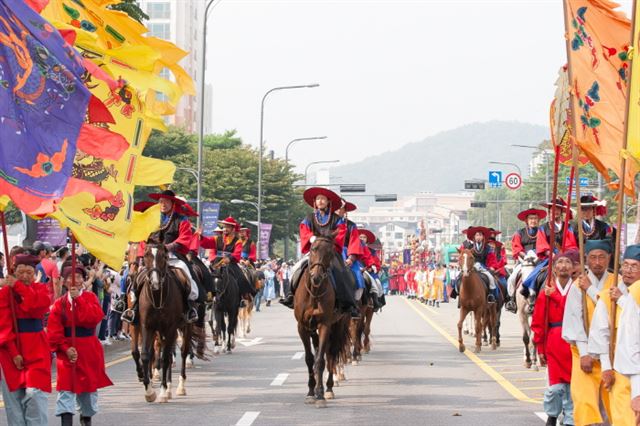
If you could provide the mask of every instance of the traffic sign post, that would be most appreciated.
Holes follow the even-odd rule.
[[[522,179],[520,175],[519,174],[514,172],[507,175],[505,179],[505,186],[510,189],[515,190],[521,187],[522,183]]]
[[[502,172],[500,171],[489,171],[488,176],[488,180],[491,188],[500,188],[502,185]]]

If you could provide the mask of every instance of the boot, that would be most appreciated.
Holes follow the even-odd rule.
[[[187,323],[196,323],[199,317],[198,316],[197,309],[195,305],[195,301],[189,300],[187,300],[187,305],[186,303],[187,308],[184,314]]]
[[[521,294],[526,298],[528,298],[530,294],[530,291],[528,287],[524,286],[522,286],[521,290]]]
[[[557,424],[557,417],[548,416],[546,424],[546,426],[556,426]]]
[[[350,314],[352,319],[359,319],[360,317],[360,311],[354,306],[353,305],[350,309]]]
[[[455,299],[457,298],[458,294],[457,289],[456,291],[455,285],[452,289],[450,296],[450,298]]]
[[[133,322],[137,316],[138,310],[138,303],[137,298],[132,307],[133,308],[127,309],[123,312],[121,316],[121,320],[128,323],[133,323]]]
[[[62,426],[72,426],[73,424],[73,414],[71,413],[62,413],[60,417]]]
[[[90,416],[81,416],[80,419],[80,425],[83,426],[91,426],[92,423],[91,418]]]
[[[505,309],[510,312],[515,313],[513,314],[517,313],[517,307],[514,301],[510,298],[509,299],[505,305]]]
[[[294,309],[294,291],[292,288],[292,292],[287,295],[286,298],[282,299],[279,300],[279,303],[291,309]]]

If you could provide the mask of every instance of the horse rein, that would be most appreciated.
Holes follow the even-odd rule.
[[[144,285],[145,289],[150,292],[150,298],[153,308],[157,310],[161,310],[164,309],[165,301],[164,287],[163,283],[165,277],[158,268],[154,268],[146,269],[146,268],[140,271],[140,275],[144,277],[148,283],[152,280],[150,277],[153,272],[157,272],[159,277],[160,303],[157,305],[153,289],[150,289],[150,284]]]
[[[313,299],[318,299],[325,295],[328,291],[328,287],[325,288],[323,292],[319,294],[315,294],[321,287],[324,282],[328,277],[328,267],[323,264],[319,262],[309,265],[309,274],[310,278],[307,282],[305,288],[309,294]],[[322,268],[323,272],[320,276],[320,279],[317,284],[311,275],[311,271],[315,266]]]

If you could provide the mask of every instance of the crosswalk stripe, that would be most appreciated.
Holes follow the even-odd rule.
[[[249,411],[244,413],[244,414],[236,424],[235,426],[251,426],[258,416],[259,416],[260,412],[254,411]]]
[[[278,374],[274,380],[272,381],[270,385],[273,386],[281,386],[286,380],[289,374],[287,373],[280,373],[282,374]]]

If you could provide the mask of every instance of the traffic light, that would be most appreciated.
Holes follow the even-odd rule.
[[[473,190],[484,190],[485,188],[485,183],[482,181],[465,181],[464,184],[464,189]]]
[[[376,194],[375,197],[375,201],[378,202],[392,202],[397,201],[397,194]]]
[[[475,208],[486,208],[487,204],[486,202],[471,202],[470,205],[470,207]]]
[[[344,193],[348,193],[365,192],[366,190],[366,185],[364,184],[345,184],[339,186],[340,190],[340,192]]]

